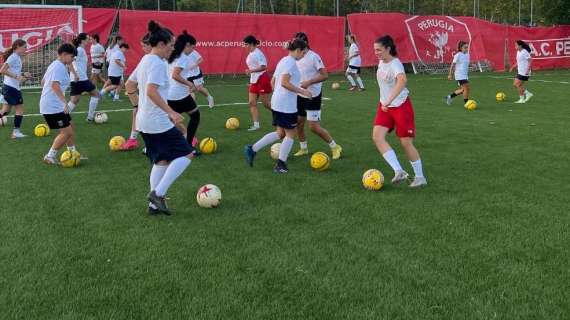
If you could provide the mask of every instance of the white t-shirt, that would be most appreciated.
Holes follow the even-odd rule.
[[[77,51],[77,55],[72,63],[75,70],[79,78],[80,79],[76,79],[73,73],[71,71],[70,74],[71,81],[83,81],[88,80],[87,71],[88,58],[84,48],[78,46]]]
[[[353,55],[358,53],[358,55],[354,57],[349,60],[349,65],[351,66],[360,67],[361,65],[361,58],[359,54],[359,49],[356,43],[352,43],[350,46],[349,51],[349,56],[353,56]]]
[[[111,61],[112,56],[115,51],[119,50],[119,46],[116,44],[111,47],[108,47],[105,52],[106,57],[106,61],[109,62]]]
[[[188,86],[181,83],[172,78],[172,75],[175,68],[182,68],[180,74],[182,78],[186,79],[189,77],[190,69],[188,68],[190,65],[190,59],[189,55],[182,53],[179,58],[175,59],[169,66],[169,80],[170,84],[168,94],[168,100],[180,100],[186,98],[190,93],[190,89]]]
[[[523,76],[527,76],[529,72],[529,59],[531,59],[531,55],[527,50],[523,49],[518,51],[517,52],[517,57],[516,55],[518,74],[519,74]]]
[[[108,75],[114,77],[119,77],[123,76],[123,74],[124,68],[123,68],[116,63],[116,60],[120,60],[124,66],[126,61],[125,57],[122,51],[118,50],[113,52],[111,59],[110,63],[109,61]]]
[[[276,111],[284,113],[295,113],[298,111],[297,106],[297,94],[287,89],[282,86],[282,75],[286,74],[290,74],[290,83],[295,86],[299,87],[301,79],[301,75],[295,59],[288,55],[281,59],[277,66],[273,76],[275,79],[275,86],[271,101],[271,108]]]
[[[468,78],[468,73],[470,60],[470,56],[468,53],[458,52],[454,55],[453,62],[454,64],[455,62],[455,73],[454,71],[455,80],[467,80]]]
[[[43,87],[40,100],[40,113],[45,114],[52,114],[64,112],[65,104],[54,92],[52,89],[52,82],[58,82],[64,94],[70,83],[70,79],[68,70],[64,64],[60,60],[55,60],[50,64],[45,73],[43,79],[44,84]]]
[[[15,53],[12,53],[8,58],[5,63],[9,66],[8,69],[10,72],[16,76],[20,76],[21,75],[22,67],[22,63],[21,59],[19,55]],[[20,82],[15,78],[10,77],[5,75],[4,80],[4,84],[19,90],[20,88]]]
[[[321,58],[318,54],[311,50],[309,50],[302,59],[298,60],[296,63],[298,67],[301,74],[301,81],[311,80],[319,75],[319,70],[325,68],[324,64]],[[321,93],[322,87],[322,82],[313,84],[307,89],[312,93],[313,98],[317,96]]]
[[[249,53],[246,59],[246,63],[248,67],[250,70],[257,69],[262,66],[262,65],[267,66],[267,60],[265,56],[261,51],[260,49],[256,48],[255,50]],[[252,72],[250,75],[250,83],[257,83],[257,82],[259,78],[265,71],[266,70],[259,72]]]
[[[101,63],[105,62],[105,58],[104,57],[105,53],[105,49],[101,44],[97,43],[91,46],[90,51],[91,59],[93,63]]]
[[[388,106],[387,104],[393,89],[396,86],[397,80],[396,76],[400,74],[405,74],[404,66],[398,58],[393,58],[393,60],[388,63],[381,61],[378,66],[377,77],[378,84],[380,89],[380,101],[383,106]],[[407,98],[409,93],[408,89],[404,87],[398,96],[394,99],[390,105],[392,107],[399,107]]]
[[[188,55],[187,56],[189,59],[188,67],[193,67],[188,69],[188,75],[186,78],[199,75],[200,73],[200,69],[198,65],[198,60],[202,58],[202,56],[195,50],[194,50]]]
[[[147,54],[142,59],[130,78],[129,79],[138,83],[139,99],[138,111],[136,117],[136,126],[139,131],[151,134],[162,133],[171,129],[174,125],[168,116],[168,114],[151,101],[147,94],[147,84],[154,84],[158,86],[159,95],[166,101],[168,97],[169,82],[168,77],[168,66],[167,62],[156,55],[152,54]]]

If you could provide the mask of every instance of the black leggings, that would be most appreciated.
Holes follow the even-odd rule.
[[[191,145],[195,135],[200,122],[200,112],[201,111],[197,110],[193,113],[189,114],[190,118],[187,127],[187,140],[190,145]]]

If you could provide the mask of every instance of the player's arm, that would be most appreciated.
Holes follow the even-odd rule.
[[[259,67],[252,69],[248,69],[249,73],[261,72],[266,70],[267,68],[267,66],[265,65],[260,65]]]
[[[448,76],[448,80],[452,80],[452,75],[455,68],[455,62],[451,62],[453,63],[450,65]]]
[[[163,100],[158,91],[158,84],[149,83],[147,86],[147,95],[152,102],[166,113],[168,114],[173,123],[177,124],[183,121],[184,118],[178,113],[176,112]]]
[[[121,68],[125,68],[125,63],[124,65],[120,59],[115,59],[114,62]]]
[[[21,82],[25,80],[26,79],[22,76],[17,76],[10,71],[10,67],[8,63],[5,63],[1,65],[0,70],[0,74],[16,79]]]
[[[73,74],[75,79],[78,79],[79,82],[79,77],[77,71],[76,72],[75,67],[73,63],[70,63],[68,67],[69,71]]]
[[[317,71],[319,72],[317,76],[312,79],[307,80],[301,82],[301,88],[305,89],[314,84],[320,83],[326,81],[328,78],[328,72],[326,68],[321,68]]]
[[[532,66],[532,59],[533,61],[532,57],[529,57],[528,60],[528,68],[527,75],[530,75]]]
[[[515,60],[515,63],[510,67],[509,72],[511,72],[517,67],[517,63]]]
[[[189,81],[181,76],[181,71],[182,73],[183,68],[177,67],[175,67],[172,73],[172,78],[176,81],[182,84],[188,86],[192,91],[195,87],[193,83],[194,82]]]
[[[138,87],[137,89],[138,83],[136,82],[131,80],[127,80],[125,84],[125,89],[130,102],[132,106],[137,106],[138,104],[139,97],[138,96]]]
[[[291,75],[286,73],[281,75],[281,86],[290,91],[303,96],[310,98],[312,97],[311,93],[307,90],[299,87],[294,86],[290,81]]]
[[[60,83],[57,81],[52,81],[51,84],[51,88],[52,90],[55,94],[64,104],[65,105],[64,110],[65,113],[69,113],[68,108],[67,110],[67,105],[64,92],[63,91],[61,88]]]
[[[396,77],[396,84],[394,88],[390,94],[388,101],[385,106],[387,106],[391,105],[394,99],[396,99],[401,92],[405,87],[407,82],[407,78],[405,74],[406,73],[399,73]]]

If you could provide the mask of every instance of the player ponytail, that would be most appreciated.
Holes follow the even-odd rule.
[[[287,43],[286,48],[289,51],[294,51],[298,49],[302,51],[306,49],[308,47],[307,42],[306,42],[303,40],[298,38],[294,38]]]
[[[527,53],[531,53],[531,49],[528,43],[525,42],[521,40],[517,40],[516,43],[518,45],[524,49],[525,50],[529,52]]]
[[[164,43],[165,45],[171,42],[173,34],[170,30],[162,27],[156,22],[152,19],[148,24],[149,39],[148,40],[151,47],[156,47],[160,42]]]
[[[90,37],[96,41],[96,43],[99,43],[100,42],[100,38],[98,34],[94,34]]]
[[[87,33],[80,33],[73,39],[72,44],[77,48],[81,45],[82,41],[87,40],[88,36]]]
[[[251,35],[247,35],[243,40],[244,43],[248,45],[252,45],[257,46],[261,43],[260,42],[255,36]]]
[[[309,43],[308,36],[303,32],[299,32],[295,34],[294,38],[300,39],[306,42],[307,46],[308,49],[309,47]]]
[[[187,44],[194,45],[196,44],[196,40],[192,35],[188,34],[186,30],[183,30],[182,34],[178,35],[178,36],[175,41],[174,45],[174,49],[168,59],[168,63],[172,63],[175,60],[180,57],[186,47]]]
[[[25,40],[21,39],[17,39],[12,43],[11,47],[6,50],[2,55],[4,61],[6,61],[10,55],[12,55],[17,48],[21,47],[26,46],[27,42]]]
[[[461,51],[463,46],[467,44],[468,43],[462,40],[458,42],[458,46],[457,50],[460,51]]]
[[[384,35],[376,40],[375,43],[382,45],[385,48],[389,49],[389,54],[394,57],[398,56],[397,55],[397,51],[396,46],[393,39],[390,35]]]

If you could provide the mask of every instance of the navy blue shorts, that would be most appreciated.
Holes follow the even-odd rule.
[[[180,113],[184,113],[192,111],[198,108],[194,100],[191,95],[188,95],[188,96],[180,100],[168,100],[168,104],[175,112]]]
[[[315,111],[321,110],[322,98],[322,93],[317,96],[310,99],[299,96],[297,97],[298,115],[302,117],[306,117],[307,115],[306,110]]]
[[[189,81],[193,81],[198,79],[203,78],[203,75],[201,70],[199,74],[195,76],[191,76],[188,78],[186,79]]]
[[[83,80],[85,81],[74,81],[70,83],[70,96],[76,96],[80,95],[84,92],[88,92],[88,93],[96,89],[92,82],[88,80]]]
[[[119,77],[109,76],[108,79],[109,79],[111,84],[113,85],[117,85],[117,86],[121,84],[121,78],[123,77]]]
[[[2,90],[2,94],[8,105],[13,106],[19,105],[23,104],[23,100],[22,96],[21,91],[15,88],[8,85],[3,85]]]
[[[470,82],[466,79],[462,79],[464,80],[457,80],[458,86],[462,86],[463,84],[467,84]]]
[[[298,113],[284,113],[273,110],[272,109],[273,119],[273,125],[279,127],[286,129],[295,129],[297,126],[297,121]]]
[[[351,70],[357,71],[354,73],[359,74],[361,73],[361,67],[349,65],[348,68],[353,69]]]
[[[155,164],[161,161],[172,161],[178,158],[187,156],[192,152],[192,148],[179,130],[175,127],[174,127],[164,132],[155,134],[141,133],[146,147],[146,154],[153,164]]]
[[[517,74],[515,78],[522,81],[527,81],[529,80],[529,76],[525,76],[518,74]]]
[[[70,115],[63,112],[59,113],[53,114],[43,114],[44,118],[50,129],[61,129],[70,126],[71,120],[72,120]]]

